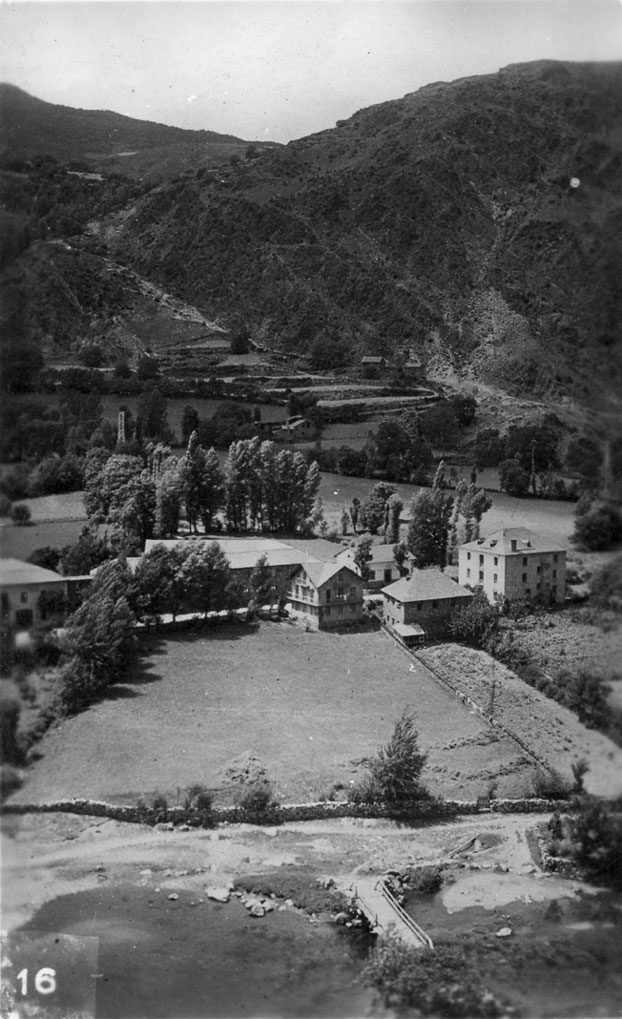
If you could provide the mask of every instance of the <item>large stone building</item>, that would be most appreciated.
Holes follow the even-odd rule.
[[[560,545],[542,538],[524,527],[502,529],[486,537],[467,543],[459,548],[459,583],[470,588],[481,587],[490,601],[494,602],[497,595],[512,601],[522,599],[537,600],[547,604],[564,602],[566,585],[566,550]]]
[[[293,613],[304,617],[314,626],[320,629],[328,629],[360,622],[363,614],[363,582],[360,576],[348,567],[336,562],[328,563],[318,560],[305,563],[292,577],[289,588],[289,598],[290,608]]]
[[[392,628],[408,643],[406,628],[413,627],[413,638],[420,635],[420,630],[424,631],[425,637],[435,639],[445,635],[449,618],[455,610],[468,604],[472,597],[472,592],[459,585],[445,574],[436,569],[415,570],[410,577],[401,579],[382,589],[384,618],[385,623]]]
[[[64,621],[69,608],[68,593],[69,579],[47,569],[11,558],[0,559],[1,615],[2,624],[16,630],[28,630],[39,624],[61,625]],[[70,580],[77,581],[78,577]]]

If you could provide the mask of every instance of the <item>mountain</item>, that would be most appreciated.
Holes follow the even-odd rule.
[[[320,338],[329,338],[339,355],[354,360],[362,353],[391,353],[405,345],[415,349],[433,374],[478,380],[512,393],[585,400],[619,392],[621,372],[622,270],[622,65],[544,62],[508,67],[495,74],[429,85],[403,98],[365,109],[329,129],[228,168],[225,175],[160,186],[136,203],[131,214],[108,218],[101,231],[115,256],[215,317],[235,311],[245,316],[255,335],[284,350],[305,351]]]
[[[48,155],[60,162],[78,161],[87,164],[90,169],[120,172],[130,176],[154,176],[160,179],[172,176],[191,166],[195,167],[227,159],[245,150],[249,143],[241,139],[207,130],[195,131],[135,119],[110,111],[76,109],[43,101],[10,84],[2,83],[0,87],[0,159],[4,162]]]
[[[62,332],[62,345],[74,348],[89,327],[101,338],[116,315],[126,336],[136,316],[116,276],[103,294],[97,259],[116,263],[195,309],[209,323],[245,319],[256,341],[304,357],[320,345],[334,363],[357,364],[361,355],[410,349],[422,359],[430,379],[475,385],[501,399],[504,394],[566,408],[568,418],[578,404],[617,416],[622,388],[622,64],[577,64],[546,61],[508,67],[495,74],[432,84],[412,94],[362,110],[330,129],[279,147],[255,148],[211,171],[202,165],[176,179],[154,184],[79,181],[81,192],[71,208],[83,236],[70,238],[71,256],[45,241],[47,226],[62,233],[64,206],[45,212],[45,181],[37,177],[38,243],[30,246],[21,219],[13,224],[16,256],[7,269],[10,295],[27,295],[27,323],[31,336],[52,351]],[[140,125],[152,142],[175,128]],[[60,198],[69,184],[57,170],[53,193]],[[122,147],[135,142],[120,132],[113,144]],[[11,175],[11,187],[22,189],[20,174]],[[23,209],[15,197],[8,212]]]

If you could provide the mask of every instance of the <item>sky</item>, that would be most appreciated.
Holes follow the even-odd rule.
[[[89,2],[11,2],[0,0],[0,78],[46,101],[89,109],[108,109],[140,119],[231,134],[246,139],[286,141],[331,127],[365,106],[400,97],[428,83],[495,71],[507,64],[542,59],[581,60],[622,60],[622,0],[359,0],[161,0]]]

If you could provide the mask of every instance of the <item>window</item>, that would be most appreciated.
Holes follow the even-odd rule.
[[[295,589],[296,597],[299,598],[300,598],[300,585],[298,584],[295,585]]]
[[[332,590],[328,589],[326,591],[326,601],[328,604],[331,600],[331,591]]]
[[[538,591],[539,589],[540,591],[541,586],[540,582],[538,582],[536,586]]]
[[[471,575],[471,572],[470,568],[467,568],[466,574],[468,579]]]
[[[541,572],[541,567],[539,564],[537,567],[537,574],[540,574]]]
[[[496,555],[494,558],[494,565],[497,566],[498,564],[498,558]]]
[[[481,553],[479,556],[479,565],[482,566],[484,565],[484,557]]]
[[[356,589],[353,585],[350,589],[350,594],[351,598],[355,598],[356,596]]]
[[[479,573],[479,581],[482,582],[484,581],[484,572],[480,570]]]
[[[553,557],[553,562],[556,563],[558,562],[558,554],[554,554]]]
[[[522,582],[525,583],[526,583],[527,579],[527,575],[528,574],[524,573],[522,575]]]
[[[557,578],[557,570],[553,570],[552,575],[554,580],[555,579]]]
[[[20,595],[20,600],[22,604],[26,604],[28,601],[28,592],[24,591],[22,591]]]
[[[471,560],[471,553],[469,552],[467,552],[467,560]]]
[[[370,570],[369,576],[369,580],[372,581],[376,579],[375,571],[374,570]]]
[[[495,573],[493,576],[493,583],[496,584],[498,583],[498,574]]]
[[[419,611],[420,611],[422,606],[421,603],[417,603],[416,605],[416,609]]]
[[[528,557],[523,557],[523,566],[527,566],[528,561],[527,558]]]
[[[526,590],[526,596],[530,596],[531,594],[531,590],[532,589],[528,588]]]
[[[432,609],[435,610],[437,609],[437,601],[433,601],[432,604]]]
[[[392,572],[391,568],[389,568],[384,570],[384,579],[385,583],[390,583],[392,579]]]

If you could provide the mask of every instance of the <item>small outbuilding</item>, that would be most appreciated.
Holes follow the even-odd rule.
[[[421,627],[425,632],[426,636],[436,640],[446,634],[448,621],[455,610],[468,604],[473,596],[472,592],[462,587],[438,569],[414,570],[410,577],[401,579],[382,589],[384,620],[389,627],[395,628],[399,625],[410,627]]]

